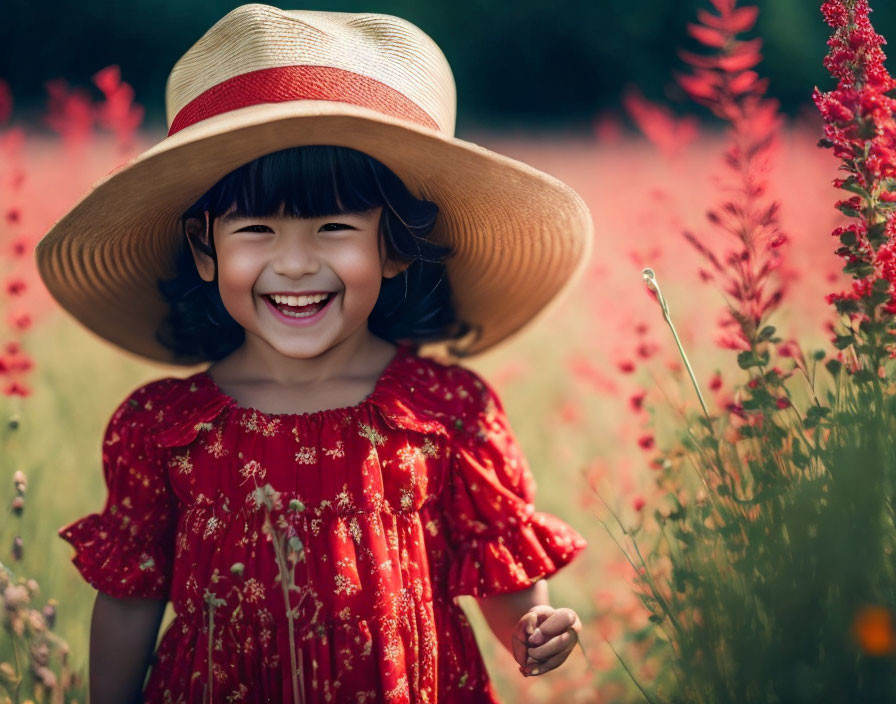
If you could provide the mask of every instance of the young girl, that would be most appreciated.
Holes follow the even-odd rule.
[[[176,65],[168,82],[169,137],[97,186],[45,236],[37,251],[40,274],[57,300],[87,327],[120,347],[150,359],[181,365],[213,362],[192,376],[163,378],[135,390],[112,415],[101,447],[108,498],[104,509],[59,531],[77,549],[73,562],[98,592],[91,629],[91,702],[496,702],[468,622],[454,597],[474,595],[493,631],[528,675],[541,675],[566,661],[581,627],[572,609],[550,607],[544,579],[571,560],[586,543],[562,521],[533,509],[534,482],[496,394],[487,382],[452,359],[484,351],[523,326],[575,276],[589,249],[591,218],[569,187],[534,169],[454,138],[454,85],[446,60],[428,37],[408,22],[382,15],[287,11],[247,4],[221,19]],[[170,599],[175,616],[155,649],[163,609]]]

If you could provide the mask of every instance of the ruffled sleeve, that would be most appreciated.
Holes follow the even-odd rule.
[[[157,448],[150,442],[154,401],[153,384],[138,389],[117,408],[107,426],[102,445],[102,465],[108,493],[103,512],[89,515],[61,529],[58,534],[77,549],[72,561],[86,580],[97,590],[119,598],[142,598],[163,600],[168,598],[177,518],[176,499],[168,481],[166,465]]]
[[[466,413],[455,422],[444,511],[455,555],[449,571],[449,591],[452,596],[469,595],[484,597],[526,588],[539,579],[555,573],[586,546],[584,539],[568,525],[550,514],[535,511],[533,504],[536,486],[526,460],[513,434],[501,403],[496,394],[485,381],[469,370],[463,369],[463,379],[456,394],[465,401]]]

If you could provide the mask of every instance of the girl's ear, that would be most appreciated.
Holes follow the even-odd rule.
[[[382,276],[385,278],[392,278],[401,273],[411,265],[411,261],[404,262],[387,259],[383,265],[383,271]]]
[[[214,282],[216,263],[213,257],[205,221],[196,217],[185,220],[184,231],[193,256],[197,271],[201,279],[207,282]]]

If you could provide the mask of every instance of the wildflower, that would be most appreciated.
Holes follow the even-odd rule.
[[[18,381],[13,381],[6,385],[3,391],[4,395],[9,396],[19,396],[23,398],[28,397],[31,393],[31,389]]]
[[[648,140],[656,146],[666,157],[671,159],[677,156],[698,137],[698,124],[695,117],[686,117],[677,119],[669,108],[651,103],[637,88],[629,88],[623,96],[623,104],[628,114]]]
[[[633,501],[633,507],[636,512],[641,512],[646,504],[646,500],[641,496],[636,496]]]
[[[834,32],[828,43],[830,49],[825,59],[825,66],[838,83],[834,90],[823,93],[816,88],[813,99],[825,122],[823,146],[832,149],[848,176],[837,180],[834,185],[851,193],[851,197],[836,204],[843,213],[857,221],[833,231],[843,245],[835,252],[847,262],[844,271],[854,279],[848,290],[833,293],[826,298],[842,314],[857,322],[883,323],[884,327],[891,325],[896,314],[896,248],[893,236],[896,230],[891,203],[894,195],[892,178],[896,175],[896,100],[889,95],[896,83],[885,68],[884,39],[872,27],[869,17],[870,10],[867,0],[827,0],[822,7],[822,13]],[[860,330],[857,343],[870,342],[872,348],[881,347],[896,354],[893,340],[867,340],[868,332]]]
[[[31,316],[27,313],[12,313],[9,317],[10,325],[17,330],[24,331],[31,327],[32,321]]]
[[[73,146],[81,144],[87,139],[93,127],[96,115],[94,106],[89,96],[85,91],[78,89],[70,90],[67,83],[63,80],[54,80],[46,83],[45,87],[48,95],[48,108],[45,122],[52,129],[61,135],[67,144]]]
[[[779,305],[784,293],[784,281],[780,274],[782,259],[781,247],[788,240],[779,227],[779,203],[762,199],[767,187],[767,163],[774,145],[774,138],[780,122],[776,102],[765,98],[766,83],[751,69],[761,61],[761,40],[740,40],[737,35],[752,29],[759,13],[756,7],[736,7],[734,2],[713,2],[718,15],[704,10],[698,13],[700,24],[689,25],[688,32],[710,52],[702,55],[684,51],[679,55],[691,68],[690,74],[677,76],[678,82],[690,97],[730,125],[730,146],[726,154],[726,163],[737,180],[738,199],[724,202],[707,213],[709,223],[733,242],[733,248],[721,256],[692,232],[684,232],[685,239],[704,259],[710,268],[699,271],[702,280],[716,282],[724,291],[729,302],[718,343],[724,348],[748,351],[756,345],[765,320]]]
[[[722,387],[722,378],[721,373],[717,371],[710,380],[709,385],[711,391],[715,392],[719,391]]]
[[[7,294],[14,297],[23,294],[26,288],[26,284],[24,280],[20,278],[14,278],[7,281],[6,286],[6,290]]]
[[[298,513],[305,511],[305,506],[303,502],[297,499],[290,500],[289,507],[290,509]]]
[[[868,655],[878,657],[889,655],[896,652],[896,632],[894,632],[893,618],[890,610],[881,606],[872,605],[861,608],[856,614],[852,623],[852,635],[863,652]]]
[[[776,404],[777,408],[783,410],[789,408],[791,404],[790,400],[786,397],[781,397],[776,400]]]
[[[112,65],[103,69],[93,76],[94,82],[104,95],[106,101],[98,107],[98,117],[101,125],[113,131],[116,135],[121,147],[126,148],[130,146],[134,135],[141,123],[144,115],[144,109],[140,106],[134,104],[134,89],[129,85],[121,81],[119,66]]]
[[[625,360],[618,363],[617,367],[619,371],[625,374],[632,374],[635,370],[635,364],[629,360]]]
[[[7,224],[12,225],[20,224],[19,223],[21,220],[21,211],[17,208],[11,208],[6,211],[5,217]]]
[[[12,241],[11,245],[12,255],[16,258],[23,257],[28,252],[29,248],[26,238],[21,237]]]
[[[646,391],[640,391],[630,397],[629,404],[632,410],[636,412],[639,412],[643,410],[644,402],[646,398]]]
[[[23,550],[24,546],[23,539],[19,536],[14,536],[11,551],[12,558],[17,561],[22,559],[23,555]]]
[[[24,498],[21,496],[17,496],[13,498],[11,506],[12,511],[14,515],[18,516],[22,515],[24,507]]]
[[[653,435],[647,434],[638,438],[638,444],[642,449],[647,450],[652,449],[655,445],[655,440]]]
[[[52,630],[55,626],[58,602],[56,600],[51,598],[43,608],[42,613],[43,616],[48,628]]]

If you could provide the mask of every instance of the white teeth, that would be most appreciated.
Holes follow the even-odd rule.
[[[317,294],[309,296],[298,296],[274,294],[269,296],[276,304],[287,305],[292,307],[303,306],[319,302],[327,298],[329,294]]]

